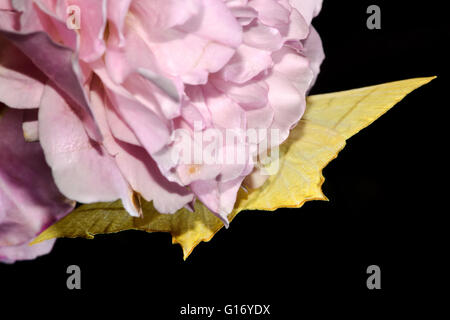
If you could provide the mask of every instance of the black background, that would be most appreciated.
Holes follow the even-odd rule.
[[[441,1],[428,1],[415,5],[410,1],[325,1],[322,13],[314,22],[323,40],[327,57],[312,94],[330,92],[416,77],[437,75],[438,79],[414,92],[372,125],[349,140],[345,149],[324,171],[326,181],[323,189],[330,202],[309,202],[299,209],[282,209],[274,213],[248,212],[239,214],[228,230],[222,230],[208,243],[199,244],[187,261],[183,261],[181,247],[171,245],[170,235],[129,231],[111,235],[97,236],[94,240],[76,239],[59,239],[52,253],[33,261],[0,266],[0,309],[7,309],[9,301],[22,300],[23,312],[31,301],[39,302],[40,307],[33,311],[64,318],[63,314],[52,311],[51,307],[62,306],[68,314],[80,313],[87,317],[103,315],[128,310],[131,319],[137,316],[147,319],[183,319],[178,313],[182,305],[222,306],[229,304],[271,304],[271,319],[299,319],[308,310],[319,316],[324,313],[348,315],[353,314],[364,319],[372,315],[383,316],[416,312],[421,309],[431,313],[445,296],[440,293],[449,274],[443,260],[448,253],[443,216],[448,214],[447,175],[448,118],[444,66],[448,53],[444,46],[450,40],[448,22]],[[69,291],[66,287],[66,268],[74,263],[82,269],[82,291]],[[368,30],[366,26],[366,8],[372,4],[380,5],[382,14],[382,30]],[[381,290],[368,290],[366,286],[366,268],[373,263],[381,268]],[[259,319],[248,317],[227,317],[227,319]],[[425,303],[425,297],[433,298],[431,306]],[[183,317],[187,319],[202,319],[198,317]]]

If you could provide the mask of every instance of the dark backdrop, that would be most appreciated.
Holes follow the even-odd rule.
[[[310,202],[299,209],[287,209],[270,212],[248,212],[239,214],[228,230],[222,230],[208,243],[199,244],[187,261],[183,261],[181,247],[171,245],[170,235],[129,231],[113,235],[97,236],[94,240],[74,239],[59,239],[51,254],[33,261],[0,266],[0,308],[2,312],[19,293],[25,310],[31,301],[45,302],[35,312],[64,318],[63,314],[51,312],[49,307],[62,306],[69,313],[79,312],[89,317],[128,309],[131,314],[149,319],[183,319],[177,315],[181,306],[188,304],[222,307],[227,304],[271,304],[272,319],[288,319],[301,318],[304,312],[343,314],[355,314],[364,319],[371,315],[402,314],[426,307],[424,297],[438,298],[438,289],[445,288],[446,270],[442,261],[448,251],[443,242],[445,237],[442,217],[448,213],[446,189],[447,156],[445,152],[448,144],[446,113],[444,62],[448,54],[443,45],[450,40],[448,21],[440,1],[426,1],[417,6],[410,1],[341,1],[325,0],[323,11],[314,23],[323,40],[327,57],[313,93],[322,93],[355,88],[414,77],[438,75],[438,79],[414,92],[375,123],[349,140],[347,146],[324,171],[325,178],[324,191],[331,202]],[[66,267],[72,264],[80,265],[82,272],[82,291],[66,290]],[[382,12],[382,30],[366,29],[366,8],[371,4],[380,5]],[[382,290],[370,292],[366,286],[366,268],[371,264],[380,265]],[[259,319],[248,317],[228,317],[227,319]]]

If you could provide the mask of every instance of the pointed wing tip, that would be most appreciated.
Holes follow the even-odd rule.
[[[183,253],[183,261],[186,261],[191,254],[195,248],[199,243],[195,244],[194,245],[190,247],[182,244],[183,243],[177,242],[173,242],[179,244],[181,246]]]
[[[420,77],[401,80],[385,83],[377,85],[378,86],[385,86],[391,84],[395,84],[399,83],[400,84],[402,83],[406,85],[408,83],[410,87],[409,88],[408,92],[404,95],[403,99],[409,94],[412,92],[425,85],[437,78],[437,76],[431,76],[427,77]]]
[[[431,81],[437,78],[439,76],[434,75],[436,76],[433,76],[425,77],[425,79],[429,79],[429,81]]]
[[[372,86],[370,86],[368,87],[385,86],[391,84],[399,83],[403,83],[412,82],[418,83],[418,85],[415,89],[411,89],[410,93],[411,92],[420,87],[430,82],[438,77],[439,76],[429,76],[425,77],[418,77],[406,79],[399,80],[387,82],[386,83],[382,83]],[[364,89],[364,87],[362,88],[358,88],[360,89]],[[357,89],[352,89],[355,90],[359,90]]]
[[[437,78],[439,76],[430,76],[428,77],[422,77],[409,79],[409,80],[414,81],[418,81],[420,82],[420,86],[427,84]],[[403,81],[405,81],[404,79]]]
[[[429,83],[439,77],[437,76],[433,76],[425,78],[426,79],[424,83],[422,84],[424,85]]]

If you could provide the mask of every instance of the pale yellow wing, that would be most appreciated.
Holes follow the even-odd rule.
[[[280,148],[279,173],[270,177],[261,188],[247,192],[240,191],[235,209],[229,216],[230,221],[242,210],[273,210],[283,207],[299,207],[309,200],[327,200],[320,189],[324,181],[322,170],[339,152],[345,145],[345,140],[373,122],[412,91],[435,78],[429,77],[393,82],[380,85],[340,92],[310,96],[307,100],[307,111],[297,126],[292,131],[288,139]],[[61,220],[44,231],[35,239],[35,243],[54,238],[67,237],[80,237],[91,238],[97,234],[112,233],[130,229],[143,230],[149,232],[170,232],[174,243],[178,243],[182,246],[185,260],[200,241],[209,241],[224,224],[201,204],[196,202],[194,214],[184,208],[173,215],[164,215],[157,212],[150,203],[142,202],[144,218],[129,217],[119,201],[112,203],[103,203],[83,205]]]

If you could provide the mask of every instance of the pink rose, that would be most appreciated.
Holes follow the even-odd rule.
[[[315,80],[324,57],[319,36],[311,25],[311,20],[320,10],[322,1],[318,0],[75,0],[58,1],[46,0],[0,0],[0,102],[18,111],[8,110],[2,121],[6,129],[13,114],[19,127],[22,120],[18,114],[37,114],[37,118],[21,123],[28,143],[16,135],[13,143],[43,153],[57,187],[51,181],[40,191],[50,197],[59,191],[67,198],[81,203],[106,202],[120,199],[130,215],[138,216],[140,209],[133,200],[136,192],[149,201],[162,213],[172,213],[198,199],[227,224],[227,216],[233,209],[238,191],[245,177],[257,175],[258,157],[269,149],[275,148],[288,137],[290,129],[300,120],[305,108],[305,96]],[[199,151],[203,159],[212,148],[221,161],[230,155],[232,162],[186,161],[188,153]],[[4,218],[3,198],[0,198],[0,246],[4,247],[2,230],[16,234]],[[29,158],[19,154],[14,159],[14,170],[20,173],[29,171]],[[55,199],[40,208],[49,216],[55,216],[54,208],[66,202]],[[37,170],[30,179],[37,182],[50,177],[46,170]],[[26,192],[31,198],[37,191],[21,184],[10,192]],[[12,214],[21,215],[19,209],[8,209],[24,201],[20,197],[5,208]],[[234,138],[231,142],[219,136],[233,131]],[[246,133],[250,130],[264,133],[250,139]],[[0,175],[9,171],[7,165],[0,161]],[[0,157],[8,157],[9,149],[3,150]],[[278,132],[275,140],[268,132]],[[2,146],[13,142],[0,140]],[[197,149],[200,134],[202,146]],[[65,206],[58,213],[67,213]]]

